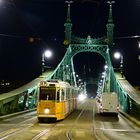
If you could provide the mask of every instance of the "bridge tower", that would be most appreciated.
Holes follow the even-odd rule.
[[[114,2],[115,1],[110,2],[106,2],[109,4],[109,12],[108,21],[106,25],[107,31],[106,35],[102,36],[104,37],[97,38],[93,38],[89,35],[85,38],[80,37],[73,35],[72,30],[72,26],[70,13],[71,9],[71,3],[72,5],[73,1],[66,1],[67,5],[67,16],[66,21],[64,25],[65,29],[65,34],[64,45],[66,45],[67,49],[65,55],[62,60],[57,67],[54,72],[50,77],[51,78],[62,79],[62,80],[70,82],[70,84],[77,86],[76,83],[76,79],[73,62],[73,57],[77,54],[83,52],[94,52],[99,54],[105,59],[105,63],[108,65],[108,69],[106,71],[106,77],[105,82],[107,86],[104,87],[106,87],[105,91],[109,91],[112,90],[110,85],[111,81],[111,73],[113,72],[113,68],[111,63],[109,51],[110,48],[113,44],[113,31],[114,27],[112,15],[112,5]]]
[[[109,44],[113,44],[113,36],[114,32],[113,31],[114,27],[112,13],[112,4],[116,2],[113,1],[109,2],[111,1],[106,2],[109,4],[110,8],[109,7],[109,12],[108,23],[106,24],[107,32],[107,40],[106,40]]]
[[[70,14],[70,5],[74,2],[72,1],[66,1],[67,5],[68,3],[67,16],[66,23],[64,24],[65,28],[65,35],[64,44],[67,45],[71,43],[72,27],[72,26]]]

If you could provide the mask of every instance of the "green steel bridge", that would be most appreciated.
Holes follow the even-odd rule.
[[[104,92],[116,92],[118,95],[119,99],[120,107],[122,111],[131,115],[138,119],[140,119],[140,96],[136,91],[129,83],[125,78],[124,75],[122,78],[121,73],[115,73],[111,62],[110,55],[110,48],[113,47],[113,32],[114,26],[112,14],[112,4],[115,2],[108,2],[109,7],[109,11],[108,20],[106,26],[106,33],[107,34],[102,37],[98,38],[93,38],[89,35],[85,38],[78,37],[72,34],[72,25],[70,13],[71,7],[71,3],[73,2],[69,1],[71,2],[67,2],[67,16],[66,21],[64,25],[65,29],[65,37],[64,44],[66,45],[67,49],[67,50],[63,58],[56,68],[52,71],[47,72],[42,75],[29,83],[17,89],[10,92],[1,94],[0,97],[0,116],[5,115],[11,113],[28,109],[31,109],[36,107],[38,96],[38,83],[43,80],[52,79],[58,79],[69,82],[72,85],[78,87],[76,79],[76,74],[74,68],[73,57],[77,54],[83,52],[92,52],[97,53],[101,55],[105,61],[105,63],[107,66],[104,72],[104,76],[102,80],[102,82],[98,82],[98,94],[102,94]]]

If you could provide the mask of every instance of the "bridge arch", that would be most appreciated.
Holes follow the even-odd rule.
[[[95,44],[89,44],[91,45],[87,44],[72,44],[70,45],[69,46],[70,52],[69,56],[70,54],[71,59],[77,54],[83,52],[92,52],[100,54],[105,60],[107,65],[110,66],[111,66],[110,56],[109,53],[109,49],[108,45],[104,45],[98,44],[99,45]]]
[[[74,70],[73,58],[76,54],[84,52],[92,52],[97,53],[101,55],[105,61],[105,64],[108,65],[108,69],[106,71],[106,82],[108,83],[107,86],[106,90],[109,91],[110,91],[110,78],[111,74],[109,74],[113,71],[111,71],[112,65],[110,60],[109,49],[108,45],[96,44],[89,44],[85,43],[87,44],[71,44],[69,45],[65,54],[65,55],[60,63],[55,70],[51,77],[51,78],[56,79],[60,79],[64,81],[68,81],[71,84],[77,86],[76,83],[75,68]]]

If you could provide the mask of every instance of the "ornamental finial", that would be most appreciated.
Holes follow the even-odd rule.
[[[74,2],[71,0],[70,1],[66,1],[64,2],[70,4]]]
[[[115,3],[115,1],[107,1],[107,3],[111,5]]]
[[[65,21],[70,22],[71,22],[70,13],[70,4],[74,2],[71,0],[70,1],[66,1],[64,2],[68,4],[67,16],[67,20]]]
[[[107,1],[107,2],[110,6],[109,10],[109,14],[108,23],[112,23],[113,22],[112,13],[112,4],[116,3],[114,2],[116,1]]]

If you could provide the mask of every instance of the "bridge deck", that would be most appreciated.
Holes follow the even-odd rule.
[[[44,74],[39,77],[24,85],[16,89],[6,93],[0,94],[0,100],[1,100],[14,96],[20,94],[18,93],[22,93],[28,90],[29,89],[30,89],[38,85],[39,82],[46,79],[48,75],[49,75],[53,72],[51,71],[47,71],[49,72],[42,73]]]

